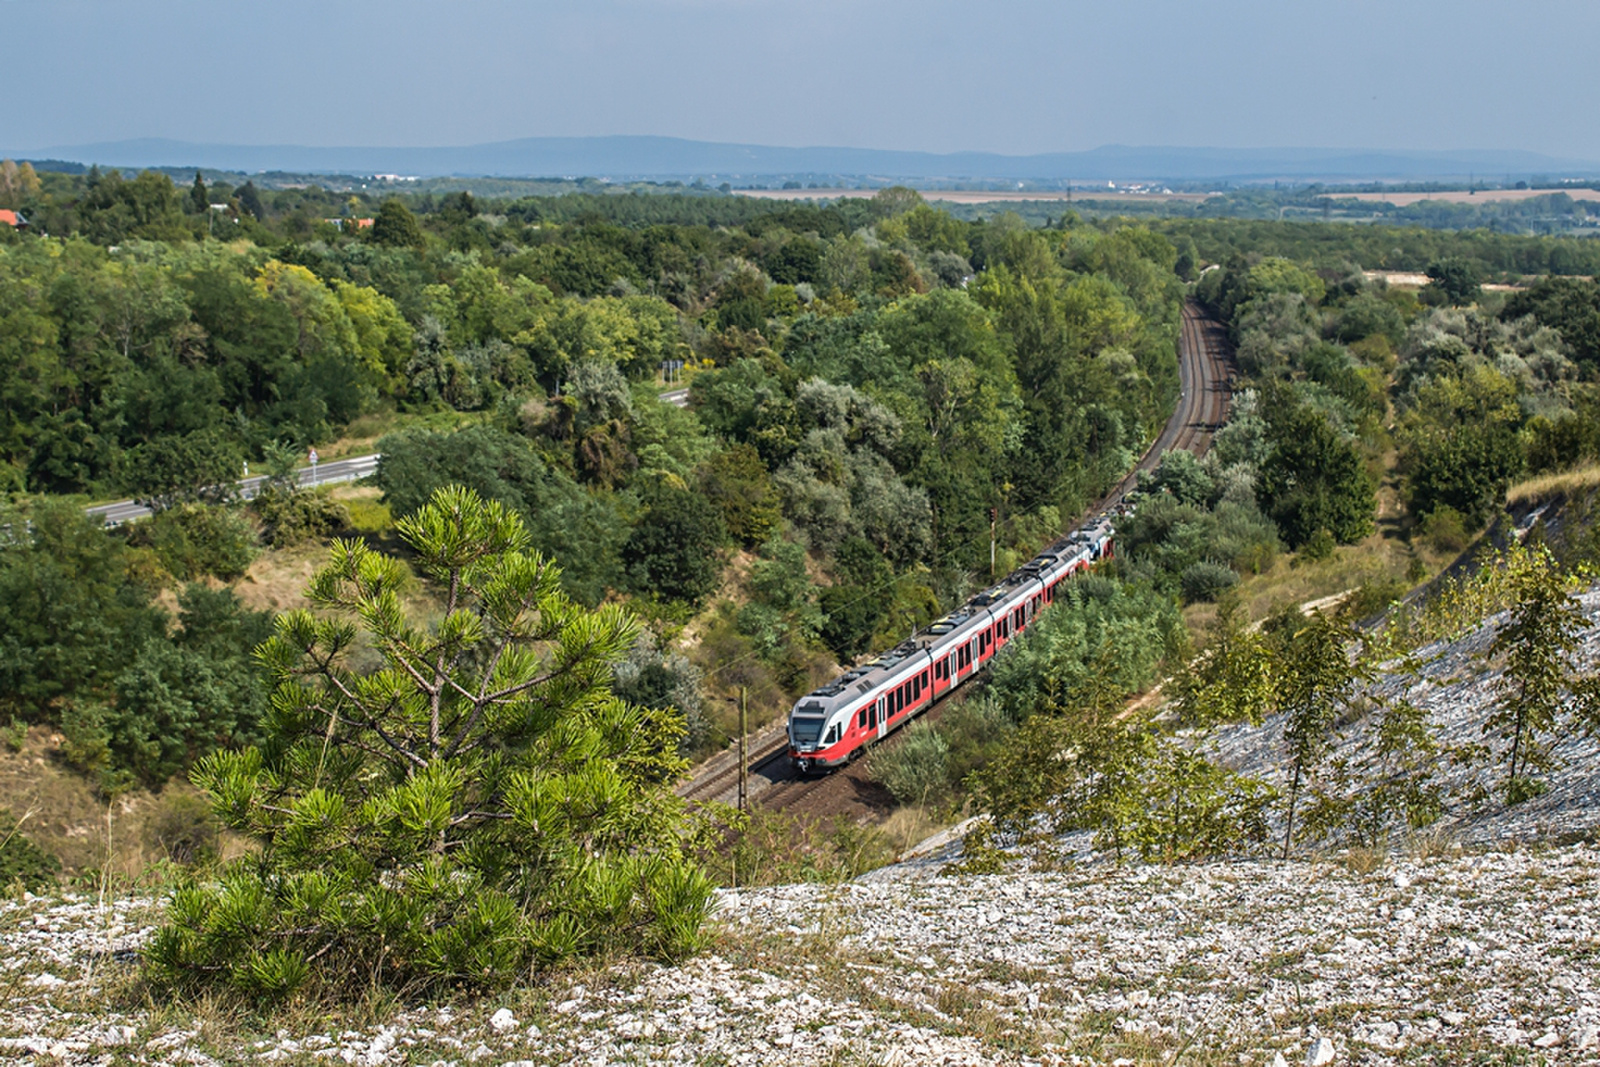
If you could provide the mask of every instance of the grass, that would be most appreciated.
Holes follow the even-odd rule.
[[[377,441],[387,434],[408,429],[424,429],[432,431],[458,430],[488,421],[490,412],[458,412],[453,410],[419,413],[382,410],[360,416],[345,427],[339,437],[318,447],[319,459],[325,461],[351,456],[368,454],[374,451]]]
[[[1570,496],[1600,487],[1600,463],[1592,462],[1570,470],[1545,474],[1525,480],[1509,488],[1506,501],[1511,505],[1528,504],[1562,495]]]

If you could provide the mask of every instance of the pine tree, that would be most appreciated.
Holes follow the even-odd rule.
[[[396,527],[443,595],[443,616],[427,628],[407,619],[401,598],[405,568],[356,541],[339,543],[307,592],[315,608],[286,613],[258,655],[276,681],[262,747],[213,755],[193,775],[227,825],[259,842],[260,851],[225,868],[217,879],[180,888],[146,956],[150,977],[165,988],[222,984],[254,996],[286,996],[311,980],[332,991],[354,991],[377,981],[396,987],[500,986],[540,964],[611,949],[674,956],[696,948],[710,899],[710,882],[684,851],[685,808],[662,784],[682,769],[674,748],[682,720],[672,713],[630,707],[610,694],[611,667],[636,637],[637,626],[616,605],[585,612],[560,593],[558,568],[531,550],[520,516],[459,487],[449,487]]]
[[[209,206],[210,202],[208,191],[201,174],[197,170],[189,195],[191,213],[203,216],[210,210]]]

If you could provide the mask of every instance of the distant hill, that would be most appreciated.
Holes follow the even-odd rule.
[[[1470,177],[1586,177],[1600,174],[1600,163],[1498,150],[1420,151],[1303,148],[1251,149],[1104,146],[1090,151],[1018,156],[973,152],[947,154],[830,147],[795,148],[703,142],[664,137],[612,136],[532,138],[461,147],[330,147],[203,144],[161,139],[143,139],[6,152],[15,158],[49,158],[124,167],[191,166],[248,172],[280,171],[431,176],[586,176],[616,179],[692,179],[749,184],[785,180],[955,183],[997,181],[1041,183],[1101,181],[1228,182],[1396,180],[1464,180]]]

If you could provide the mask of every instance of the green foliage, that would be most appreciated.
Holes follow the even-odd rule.
[[[183,502],[199,501],[217,503],[230,499],[243,462],[242,454],[219,428],[206,428],[181,436],[164,436],[131,450],[129,459],[132,470],[126,481],[129,490],[139,502],[155,510],[162,510]]]
[[[1478,272],[1470,262],[1460,258],[1449,257],[1431,261],[1425,270],[1431,282],[1422,295],[1425,301],[1431,295],[1436,294],[1439,299],[1452,305],[1461,305],[1474,302],[1480,294]]]
[[[1530,315],[1540,323],[1558,330],[1563,341],[1570,347],[1574,361],[1592,373],[1600,369],[1600,285],[1591,279],[1548,277],[1537,280],[1530,288],[1510,296],[1501,312],[1501,319],[1508,322]]]
[[[702,466],[699,477],[700,491],[718,510],[728,534],[745,547],[753,547],[765,541],[775,528],[781,517],[778,498],[756,449],[748,444],[738,444],[716,454]]]
[[[618,698],[637,706],[682,716],[685,728],[679,744],[680,752],[686,755],[703,751],[714,732],[702,690],[702,672],[680,652],[661,650],[654,634],[647,630],[641,632],[627,655],[614,665],[612,691]]]
[[[627,529],[612,499],[583,490],[568,475],[551,467],[526,438],[489,426],[475,426],[453,433],[414,431],[387,436],[377,443],[383,456],[373,477],[393,513],[403,517],[417,511],[440,487],[458,483],[516,510],[526,522],[534,546],[561,562],[563,589],[585,604],[597,604],[609,588],[623,584],[618,552]]]
[[[1024,635],[1009,643],[991,667],[991,690],[1015,719],[1022,720],[1059,702],[1093,678],[1103,657],[1110,656],[1110,675],[1120,689],[1133,693],[1154,682],[1158,665],[1175,648],[1182,623],[1177,609],[1170,599],[1147,587],[1126,585],[1101,576],[1082,577],[1058,589],[1055,602]]]
[[[146,974],[162,988],[224,986],[264,999],[283,998],[314,980],[328,990],[355,993],[377,980],[395,988],[501,987],[536,966],[609,949],[673,957],[697,948],[710,899],[710,882],[683,852],[684,808],[663,785],[683,767],[674,753],[682,720],[626,705],[608,692],[613,662],[625,654],[638,632],[619,608],[584,611],[561,594],[557,569],[530,549],[526,527],[507,506],[452,487],[398,526],[445,597],[444,615],[428,629],[407,621],[398,596],[402,568],[358,543],[340,542],[308,592],[317,610],[283,616],[261,656],[276,681],[264,747],[214,754],[193,775],[228,826],[259,841],[261,852],[177,892],[146,954]],[[373,652],[352,659],[359,635]]]
[[[391,197],[380,205],[371,228],[371,238],[376,244],[394,247],[420,247],[425,243],[421,228],[413,214],[399,198]]]
[[[919,720],[906,727],[893,745],[873,752],[868,760],[868,771],[872,778],[884,786],[901,805],[908,806],[942,802],[949,787],[948,769],[950,746],[942,731],[928,723]]]
[[[1418,831],[1434,823],[1444,811],[1445,790],[1437,778],[1438,767],[1447,753],[1436,737],[1426,711],[1403,697],[1382,709],[1369,757],[1356,766],[1349,760],[1335,760],[1326,783],[1314,787],[1304,822],[1304,836],[1337,840],[1348,839],[1364,847],[1381,848],[1396,830]]]
[[[820,632],[822,639],[842,662],[849,662],[868,650],[874,635],[887,614],[886,602],[893,577],[889,564],[873,546],[861,537],[845,539],[834,555],[836,584],[823,589],[819,595],[819,606],[824,616]]]
[[[25,512],[7,508],[0,516],[7,543],[0,555],[0,633],[0,697],[28,722],[55,722],[62,707],[103,698],[140,649],[165,631],[165,614],[150,602],[156,588],[155,568],[146,554],[128,549],[71,502],[39,502]]]
[[[621,548],[620,555],[631,589],[668,600],[696,604],[716,587],[721,567],[718,553],[726,537],[718,511],[698,494],[663,487],[653,491],[647,500],[647,510]]]
[[[972,776],[974,793],[991,819],[967,838],[963,868],[974,871],[993,869],[1009,848],[1024,848],[1047,863],[1059,853],[1062,834],[1074,830],[1093,830],[1095,846],[1120,858],[1131,851],[1148,860],[1180,862],[1245,852],[1260,845],[1268,835],[1264,809],[1276,798],[1270,787],[1212,764],[1205,756],[1162,738],[1147,714],[1122,707],[1127,693],[1113,682],[1113,654],[1108,651],[1079,689],[1050,710],[1027,719],[990,763]]]
[[[1401,468],[1407,476],[1410,509],[1424,518],[1443,506],[1454,510],[1469,530],[1479,528],[1503,501],[1508,484],[1522,470],[1524,458],[1519,432],[1522,422],[1515,383],[1491,368],[1479,366],[1458,375],[1438,375],[1417,387],[1400,425]]]
[[[1509,617],[1499,628],[1487,653],[1492,660],[1503,657],[1504,668],[1495,685],[1499,703],[1484,723],[1484,733],[1498,739],[1507,749],[1507,804],[1527,796],[1533,775],[1552,766],[1545,737],[1562,722],[1564,710],[1579,724],[1592,730],[1600,720],[1600,675],[1579,671],[1580,636],[1587,623],[1586,616],[1551,554],[1542,545],[1512,559],[1507,578],[1512,599]]]
[[[1262,509],[1274,520],[1290,548],[1306,544],[1319,529],[1325,529],[1340,543],[1352,543],[1372,532],[1376,485],[1355,445],[1344,438],[1325,415],[1306,404],[1279,397],[1287,403],[1267,403],[1268,453],[1262,467],[1257,493]]]
[[[1318,772],[1332,745],[1332,730],[1354,697],[1364,667],[1352,660],[1348,646],[1353,636],[1351,630],[1320,611],[1315,612],[1282,639],[1274,657],[1273,696],[1275,707],[1284,715],[1283,747],[1290,777],[1283,844],[1285,859],[1294,838],[1296,808],[1304,783]]]
[[[290,547],[312,539],[319,539],[352,525],[351,515],[345,505],[334,500],[326,488],[306,491],[268,486],[264,488],[250,503],[250,507],[262,524],[262,538],[276,548]]]
[[[1208,628],[1206,646],[1186,663],[1173,681],[1174,707],[1182,725],[1203,728],[1222,723],[1259,722],[1272,700],[1273,662],[1271,651],[1260,631],[1250,629],[1236,594],[1221,598],[1215,617]]]
[[[60,861],[33,842],[21,832],[21,827],[9,810],[0,808],[0,887],[8,891],[17,889],[39,892],[55,885],[60,869]]]
[[[251,655],[271,631],[271,615],[245,609],[231,592],[192,584],[180,593],[180,629],[169,639],[150,639],[138,650],[131,663],[113,680],[109,699],[98,703],[77,703],[63,710],[61,720],[68,760],[82,772],[93,775],[104,792],[115,793],[136,782],[156,788],[209,753],[259,741],[261,720],[267,711],[262,672]]]
[[[147,520],[133,525],[128,534],[128,544],[151,549],[169,573],[181,581],[191,581],[210,576],[225,581],[237,579],[245,573],[256,554],[256,532],[237,508],[187,502],[159,511]]]

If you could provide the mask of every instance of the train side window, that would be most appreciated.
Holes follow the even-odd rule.
[[[868,711],[865,707],[858,712],[857,723],[858,728],[865,728],[867,724]]]

